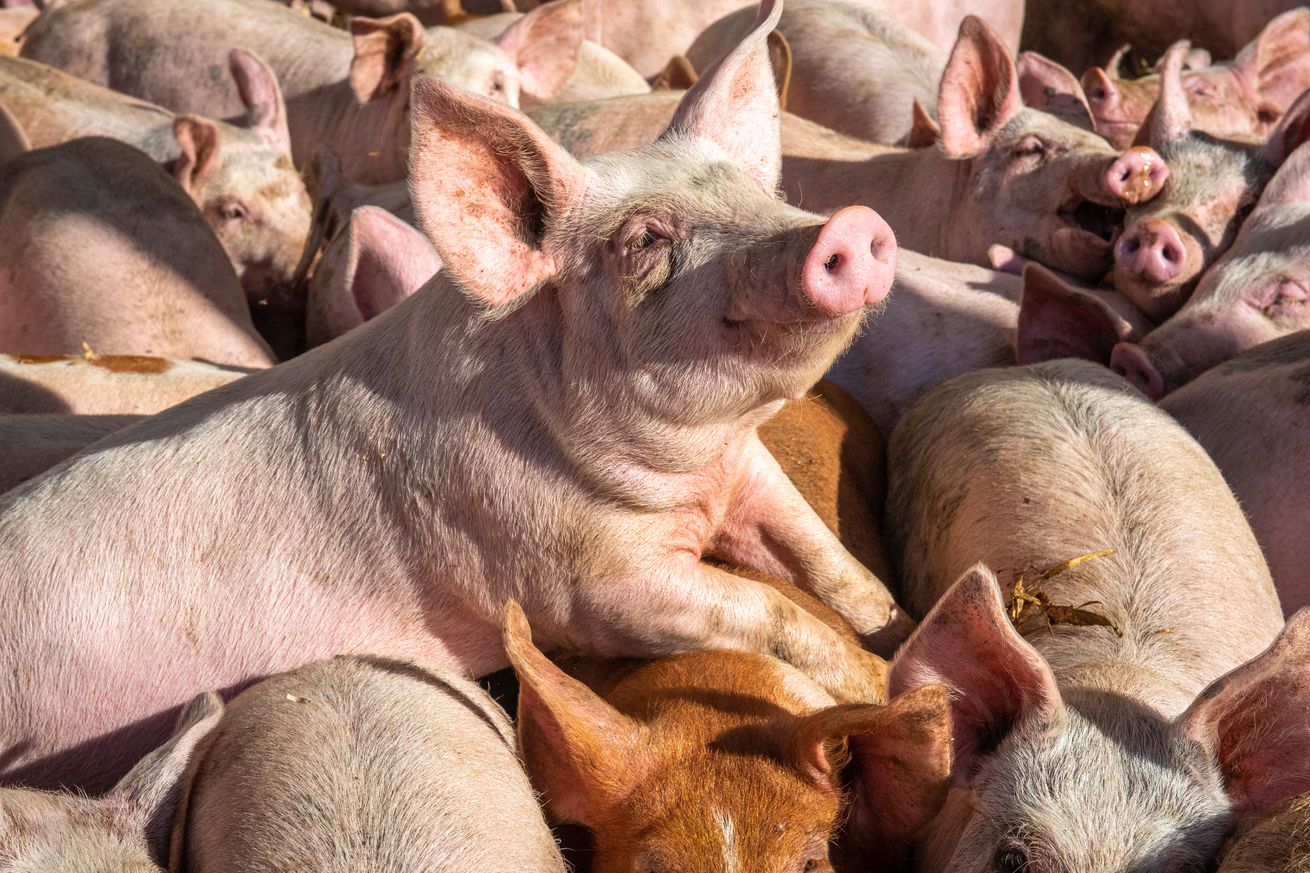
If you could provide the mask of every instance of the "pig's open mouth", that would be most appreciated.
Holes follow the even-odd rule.
[[[1125,213],[1123,209],[1099,204],[1081,198],[1059,210],[1059,217],[1067,224],[1102,241],[1107,247],[1113,243],[1121,229]]]

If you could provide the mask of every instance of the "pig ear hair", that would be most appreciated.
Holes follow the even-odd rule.
[[[1281,108],[1290,104],[1310,83],[1310,10],[1302,7],[1284,13],[1272,19],[1256,37],[1240,51],[1232,64],[1246,74],[1247,80],[1255,83],[1252,101],[1262,118],[1271,120],[1281,114]]]
[[[1272,132],[1265,150],[1265,159],[1275,167],[1281,166],[1294,151],[1310,138],[1310,89],[1295,101]]]
[[[1267,651],[1212,683],[1176,722],[1184,737],[1199,744],[1216,759],[1225,781],[1225,788],[1238,813],[1264,813],[1281,802],[1310,790],[1310,610],[1304,609],[1293,616]]]
[[[475,298],[494,307],[522,299],[556,274],[560,266],[555,256],[541,248],[543,236],[555,218],[581,196],[586,186],[586,170],[519,111],[426,76],[414,82],[411,111],[410,190],[420,222],[451,275]]]
[[[1006,46],[993,29],[977,16],[969,15],[964,18],[941,80],[938,104],[938,116],[942,129],[941,141],[947,154],[954,157],[968,157],[984,151],[992,137],[1023,109],[1016,66]]]
[[[347,232],[350,236],[350,290],[364,322],[391,308],[423,286],[442,266],[440,258],[428,239],[415,228],[383,209],[371,206],[362,206],[353,211]]]
[[[946,688],[933,683],[907,691],[884,706],[859,704],[831,707],[803,717],[792,739],[794,754],[803,771],[822,784],[832,779],[833,747],[844,739],[853,763],[854,790],[851,795],[849,837],[867,857],[883,859],[879,866],[895,866],[889,861],[906,857],[916,834],[935,817],[944,802],[950,784],[952,764],[951,711]]]
[[[1026,51],[1020,53],[1016,64],[1021,96],[1025,105],[1051,114],[1087,130],[1094,130],[1093,117],[1080,82],[1067,68],[1035,52]]]
[[[1149,145],[1157,147],[1189,135],[1194,125],[1188,96],[1182,82],[1183,65],[1190,50],[1190,42],[1181,39],[1170,47],[1160,61],[1160,89],[1158,97],[1140,127],[1134,141],[1134,145]]]
[[[782,11],[782,0],[762,0],[754,27],[729,54],[706,70],[682,99],[662,139],[688,136],[709,139],[721,147],[732,160],[744,167],[761,188],[771,194],[776,193],[781,171],[780,114],[776,81],[768,50],[768,35],[775,29]]]
[[[180,147],[180,154],[174,165],[174,176],[185,190],[193,196],[216,166],[221,148],[217,124],[211,120],[197,115],[180,115],[173,120],[173,133]]]
[[[894,695],[928,684],[943,684],[950,694],[954,753],[954,778],[957,784],[969,784],[982,760],[996,748],[1014,726],[1027,720],[1043,729],[1054,727],[1063,717],[1063,702],[1052,671],[1044,659],[1013,627],[1005,610],[996,576],[981,563],[968,570],[942,597],[898,653],[889,676],[889,693]]]
[[[790,44],[783,33],[777,29],[769,33],[767,39],[767,46],[771,66],[773,70],[777,89],[780,110],[787,110],[790,83],[793,73],[793,54]]]
[[[144,833],[153,858],[161,864],[167,863],[170,837],[179,808],[188,767],[198,746],[216,728],[225,710],[221,698],[212,692],[205,692],[192,699],[181,711],[173,736],[164,744],[141,760],[104,798],[104,802],[125,809],[129,820]]]
[[[518,604],[510,600],[505,609],[503,637],[507,655],[520,683],[517,721],[521,752],[534,785],[544,794],[547,806],[557,818],[594,828],[608,817],[609,811],[629,794],[642,769],[640,763],[646,740],[641,727],[616,710],[579,681],[567,675],[535,647],[526,615]]]
[[[376,99],[406,87],[413,72],[414,61],[426,44],[426,33],[418,19],[409,12],[382,18],[352,17],[350,27],[354,48],[349,75],[350,84],[359,100],[365,102]]]
[[[258,55],[241,48],[235,48],[229,54],[229,69],[238,89],[241,101],[247,110],[246,126],[269,144],[289,156],[291,152],[291,143],[284,101],[275,73]]]
[[[1113,306],[1108,292],[1079,287],[1065,280],[1043,266],[1030,262],[1025,266],[1016,337],[1017,360],[1021,364],[1037,363],[1062,358],[1079,358],[1108,365],[1113,348],[1117,343],[1135,340],[1151,327],[1143,314],[1134,319],[1125,316],[1136,308],[1124,297],[1120,307]]]
[[[576,72],[583,40],[583,22],[581,0],[556,0],[538,7],[513,23],[493,41],[519,66],[523,93],[540,100],[546,99],[557,93]]]

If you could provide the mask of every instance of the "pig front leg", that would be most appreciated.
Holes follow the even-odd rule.
[[[744,476],[710,549],[713,555],[727,562],[785,579],[812,594],[843,617],[875,652],[889,657],[913,629],[914,623],[897,604],[885,584],[853,557],[804,499],[763,444],[755,439],[746,455]]]
[[[833,629],[771,587],[703,563],[685,554],[651,575],[632,578],[600,580],[579,592],[583,599],[556,639],[565,647],[607,656],[626,657],[662,657],[686,651],[731,650],[759,652],[783,660],[814,679],[841,703],[885,703],[888,666],[884,660],[842,637]]]

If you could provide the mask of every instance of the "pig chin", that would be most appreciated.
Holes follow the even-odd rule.
[[[881,304],[846,315],[782,322],[763,319],[723,319],[723,333],[730,349],[751,364],[771,370],[778,382],[783,396],[793,398],[800,396],[814,384],[854,339],[868,312],[883,308]]]

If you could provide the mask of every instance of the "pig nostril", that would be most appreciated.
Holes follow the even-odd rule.
[[[1137,252],[1141,246],[1139,242],[1134,236],[1133,238],[1129,238],[1124,241],[1124,250],[1129,254]]]
[[[1105,91],[1099,87],[1095,87],[1087,92],[1087,97],[1093,101],[1099,102],[1105,99]]]
[[[1177,263],[1180,259],[1180,253],[1173,247],[1165,247],[1162,253],[1165,260],[1172,263]]]
[[[830,272],[836,269],[840,262],[840,258],[839,255],[834,253],[825,261],[824,266],[826,270]]]

